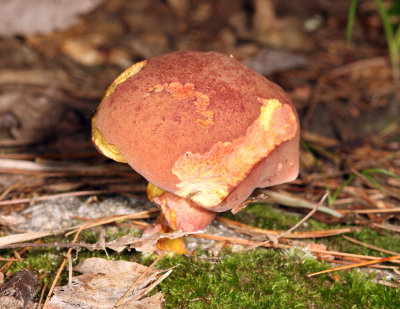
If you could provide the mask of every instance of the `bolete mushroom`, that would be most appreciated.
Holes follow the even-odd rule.
[[[295,179],[298,173],[299,123],[296,112],[289,98],[281,88],[232,57],[216,52],[180,51],[158,56],[135,64],[120,75],[108,89],[92,120],[92,139],[97,148],[107,157],[128,164],[149,181],[148,198],[159,206],[167,223],[173,230],[192,231],[205,228],[214,218],[215,213],[232,209],[249,197],[255,188],[275,185]]]

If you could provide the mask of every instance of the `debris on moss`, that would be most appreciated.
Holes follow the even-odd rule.
[[[161,283],[153,293],[160,291],[165,294],[165,308],[332,308],[400,308],[400,289],[381,285],[378,281],[385,276],[389,276],[387,272],[363,268],[349,271],[336,272],[307,279],[307,274],[330,268],[330,264],[318,261],[311,253],[295,249],[283,250],[258,248],[254,250],[235,253],[228,249],[224,249],[217,258],[199,248],[193,256],[183,256],[168,254],[156,266],[160,268],[166,268],[178,265],[167,279]],[[14,262],[8,270],[8,277],[26,266],[39,277],[39,284],[43,287],[46,282],[51,283],[67,249],[43,248],[32,248],[23,257],[23,262]],[[281,230],[289,228],[299,220],[298,216],[278,210],[270,205],[262,204],[254,204],[231,218],[261,228]],[[72,255],[73,266],[90,257],[100,257],[114,260],[118,259],[132,261],[149,266],[157,255],[139,253],[133,250],[117,253],[111,250],[106,251],[89,251],[83,248]],[[390,232],[380,232],[365,228],[348,235],[354,238],[393,251],[399,251],[400,235]],[[371,249],[361,247],[347,241],[340,236],[308,241],[327,245],[330,249],[353,253],[380,256],[384,255]],[[119,226],[108,226],[105,231],[105,241],[110,241],[128,233],[136,235],[137,229]],[[82,231],[78,242],[95,243],[99,240],[100,229]],[[299,229],[304,230],[316,230],[333,228],[335,227],[310,219]],[[41,241],[48,243],[67,242],[73,238],[63,239],[59,236],[45,238]],[[66,284],[68,275],[65,270],[57,284]],[[2,257],[12,257],[14,253],[10,250],[2,250]],[[223,216],[231,217],[230,213]],[[390,278],[394,283],[396,278]]]

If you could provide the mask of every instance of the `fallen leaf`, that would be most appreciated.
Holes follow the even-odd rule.
[[[90,258],[85,260],[74,268],[74,270],[83,274],[72,278],[71,284],[55,288],[54,293],[49,303],[48,308],[55,309],[67,307],[71,309],[77,308],[81,309],[86,308],[113,308],[118,301],[139,277],[142,273],[146,272],[146,275],[139,281],[135,285],[132,292],[126,298],[120,308],[162,308],[163,296],[161,292],[149,297],[144,296],[150,291],[149,287],[154,287],[153,283],[158,282],[160,275],[167,270],[149,268],[137,263],[119,260],[114,261],[98,258]]]

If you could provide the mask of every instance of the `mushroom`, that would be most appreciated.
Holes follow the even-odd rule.
[[[158,205],[162,212],[162,221],[174,230],[193,231],[205,228],[215,218],[215,213],[232,209],[248,198],[255,188],[275,185],[295,179],[298,173],[299,141],[299,121],[295,110],[288,96],[281,88],[232,57],[215,52],[180,51],[158,56],[135,64],[120,75],[109,87],[92,120],[92,139],[98,150],[111,159],[128,164],[150,182],[147,191],[149,199]]]

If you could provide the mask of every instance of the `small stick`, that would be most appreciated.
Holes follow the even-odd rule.
[[[13,251],[15,256],[18,260],[20,262],[22,262],[23,261],[20,255],[17,251],[13,250],[15,251]]]
[[[16,188],[20,187],[19,186],[25,182],[31,181],[33,179],[32,175],[31,177],[24,178],[12,184],[7,188],[0,194],[0,201],[4,199],[8,194],[9,193]]]
[[[277,244],[279,238],[280,238],[290,233],[296,229],[302,224],[316,212],[320,206],[322,206],[324,202],[328,195],[328,192],[326,192],[317,205],[315,205],[314,209],[311,211],[297,223],[293,226],[291,228],[275,237],[271,236],[269,236],[270,239],[252,246],[246,249],[246,251],[249,250],[262,246],[263,246],[271,242],[275,244]]]
[[[91,251],[95,248],[95,244],[77,243],[74,244],[70,243],[60,243],[57,242],[53,243],[16,243],[5,245],[0,247],[0,249],[4,249],[25,248],[64,248],[79,249],[83,248],[87,249]],[[0,260],[4,260],[21,261],[20,259],[14,258],[10,258],[8,259],[0,257]]]
[[[166,273],[161,276],[149,286],[141,293],[139,293],[132,298],[132,301],[135,301],[141,298],[143,295],[147,295],[154,287],[161,283],[164,279],[168,277],[173,270],[174,269],[169,269]],[[123,303],[122,305],[124,305]]]
[[[329,273],[335,271],[343,270],[358,267],[365,266],[369,265],[376,264],[383,262],[391,261],[400,258],[400,255],[395,255],[397,256],[386,257],[388,258],[383,258],[371,261],[364,262],[347,265],[339,267],[333,268],[310,274],[307,275],[309,278],[320,274]]]
[[[44,295],[45,292],[47,288],[48,283],[47,281],[42,289],[40,297],[38,304],[36,308],[39,309],[42,307],[42,303]]]
[[[101,225],[103,225],[114,222],[119,221],[131,219],[138,219],[151,218],[154,213],[158,213],[160,211],[159,208],[154,208],[152,209],[143,211],[131,214],[123,215],[116,215],[105,217],[104,217],[93,219],[80,225],[78,229],[68,233],[65,235],[67,236],[71,234],[76,232],[79,229],[87,229]]]
[[[265,193],[269,197],[271,202],[275,202],[281,205],[296,208],[304,208],[312,210],[316,207],[315,203],[309,201],[289,194],[286,192],[279,192],[271,190],[265,189],[261,189],[261,192]],[[337,218],[341,218],[344,216],[340,212],[331,208],[323,206],[318,206],[318,210],[321,212]]]
[[[400,233],[400,228],[394,225],[382,224],[373,222],[373,223],[370,224],[369,227],[377,229],[383,229],[393,231],[399,233]]]
[[[302,219],[296,224],[286,231],[281,234],[277,236],[277,240],[278,239],[290,233],[296,229],[307,220],[317,211],[320,206],[322,206],[328,195],[328,192],[326,192],[317,205],[315,205],[314,209],[311,211]]]
[[[32,198],[23,198],[19,199],[11,200],[0,201],[0,206],[10,205],[35,202],[54,199],[62,197],[71,197],[93,195],[101,194],[120,193],[128,192],[132,191],[127,189],[125,190],[94,190],[80,191],[63,193],[51,195],[46,195],[38,197]]]
[[[12,259],[8,259],[8,262],[5,264],[0,268],[0,272],[5,273],[6,269],[11,266],[11,265],[14,261]],[[20,256],[32,248],[30,247],[26,247],[24,248],[18,252],[19,256]],[[39,243],[42,241],[40,240],[39,240],[35,243]]]
[[[400,207],[396,207],[394,208],[373,209],[362,209],[346,210],[342,210],[343,213],[351,213],[364,214],[368,214],[387,213],[391,213],[400,212]]]
[[[55,279],[54,279],[47,296],[46,299],[46,300],[43,306],[44,309],[47,308],[48,304],[48,303],[56,285],[59,278],[68,258],[72,251],[72,248],[69,248],[65,257],[56,275]],[[75,243],[82,229],[78,229],[72,243]]]
[[[255,245],[258,243],[257,242],[250,240],[242,238],[240,238],[224,236],[215,235],[202,233],[197,233],[199,234],[193,234],[189,236],[191,237],[208,239],[212,240],[217,241],[227,242],[237,244],[248,246],[249,245]]]
[[[19,262],[22,260],[15,258],[6,258],[0,257],[0,261],[15,262]]]
[[[380,269],[384,269],[391,270],[393,271],[398,269],[398,267],[396,266],[381,265],[379,264],[375,265],[376,264],[372,265],[367,265],[367,267],[375,268]],[[353,264],[355,264],[346,260],[326,259],[322,259],[325,261],[330,263],[341,264],[346,265]]]
[[[71,285],[72,281],[72,260],[71,255],[68,255],[68,285]]]
[[[354,243],[365,247],[368,248],[381,252],[386,253],[392,255],[399,255],[400,253],[391,251],[389,250],[384,249],[371,245],[361,242],[353,238],[343,235],[343,238],[349,241]]]
[[[332,236],[355,231],[358,228],[351,227],[346,228],[332,229],[312,231],[298,232],[291,233],[286,235],[285,238],[303,239],[306,238],[316,238]],[[233,220],[222,217],[217,216],[215,219],[228,227],[232,229],[238,229],[242,232],[250,232],[253,234],[261,234],[278,235],[283,232],[279,230],[270,230],[247,225],[243,223]]]

